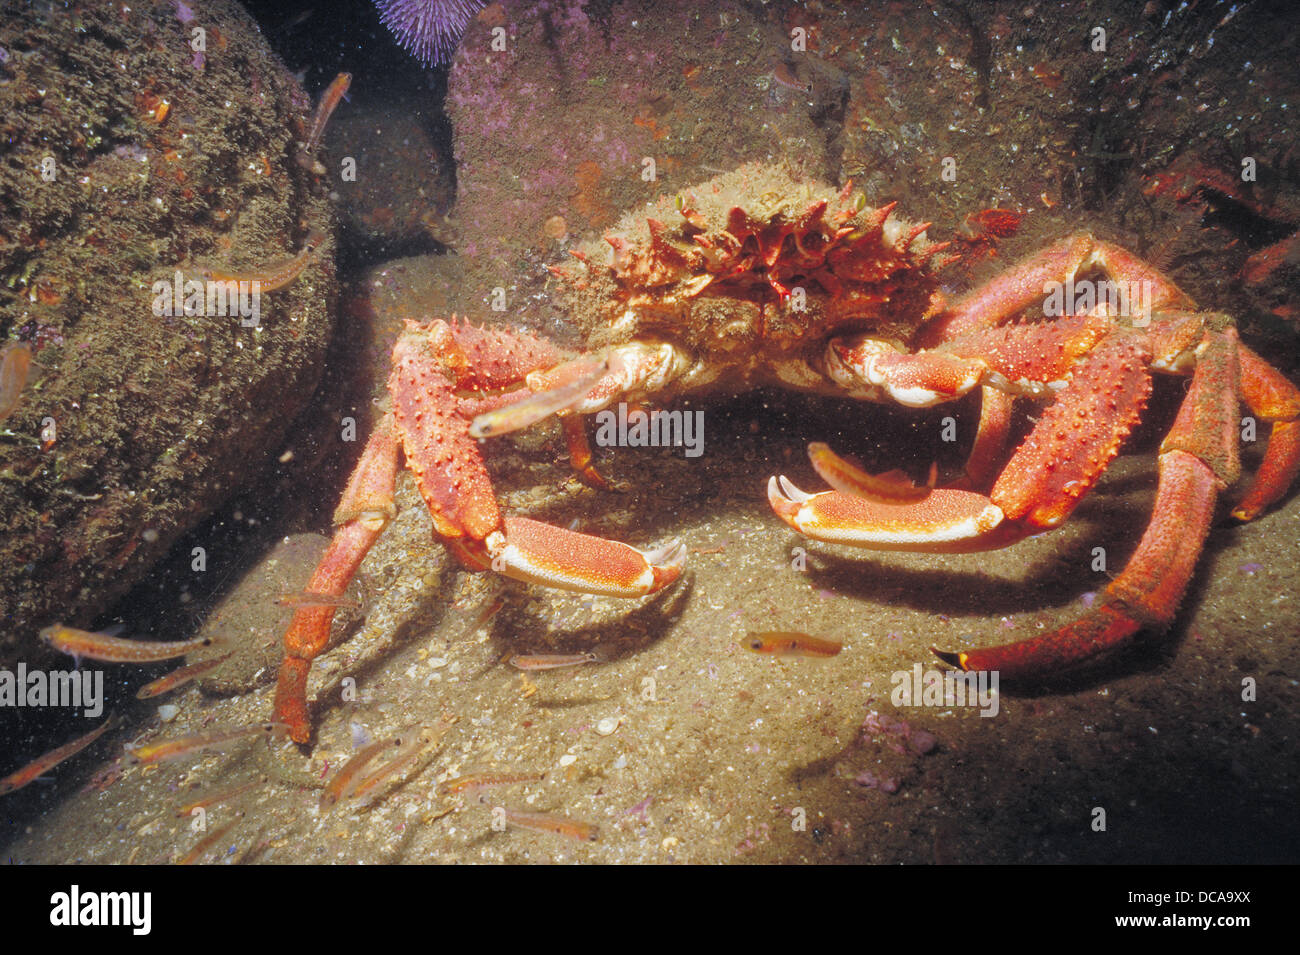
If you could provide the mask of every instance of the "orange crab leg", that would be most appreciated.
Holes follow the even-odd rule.
[[[386,416],[371,436],[345,491],[338,512],[344,519],[307,585],[307,592],[341,598],[365,556],[384,529],[393,511],[392,499],[397,467],[397,447],[390,416]],[[311,728],[306,699],[307,682],[312,660],[322,652],[327,644],[336,606],[303,606],[296,610],[284,638],[285,652],[279,674],[274,704],[275,720],[289,725],[290,737],[301,744],[309,739]]]
[[[965,670],[994,670],[1011,679],[1038,679],[1109,655],[1124,647],[1142,628],[1167,626],[1177,611],[1207,537],[1217,496],[1239,476],[1236,436],[1238,376],[1236,331],[1230,328],[1223,333],[1206,333],[1193,382],[1173,428],[1161,446],[1157,499],[1150,524],[1125,568],[1107,588],[1103,605],[1054,632],[1031,640],[968,652],[934,651],[942,660]]]
[[[1014,399],[1010,394],[985,385],[981,390],[981,412],[975,439],[966,463],[964,477],[961,484],[971,489],[981,489],[991,487],[998,474],[1010,430]]]
[[[1068,281],[1097,266],[1121,282],[1146,282],[1151,292],[1150,304],[1153,310],[1194,307],[1193,301],[1152,266],[1121,247],[1097,239],[1087,233],[1076,233],[1021,261],[982,286],[967,294],[937,315],[918,331],[915,343],[918,347],[930,347],[971,332],[1004,324],[1028,308],[1042,302],[1049,284]]]
[[[596,469],[584,419],[577,415],[569,415],[562,418],[562,426],[571,465],[583,482],[591,487],[608,490],[612,486]]]
[[[1288,490],[1300,471],[1300,391],[1288,380],[1248,348],[1239,345],[1238,354],[1240,364],[1242,397],[1252,412],[1272,424],[1264,459],[1253,482],[1232,515],[1242,520],[1251,520]]]
[[[1152,519],[1139,545],[1123,572],[1106,590],[1107,601],[1079,619],[1051,633],[1025,641],[966,652],[933,651],[942,661],[965,670],[997,670],[1001,678],[1033,680],[1068,670],[1111,654],[1125,646],[1144,626],[1165,626],[1174,614],[1192,574],[1209,529],[1220,484],[1211,469],[1193,455],[1174,450],[1160,457],[1157,497]]]

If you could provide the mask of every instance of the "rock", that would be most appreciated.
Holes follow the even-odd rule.
[[[509,318],[543,330],[555,330],[533,293],[545,280],[544,263],[562,261],[568,239],[596,238],[628,209],[768,154],[779,155],[821,177],[829,176],[826,132],[811,115],[819,108],[800,99],[773,110],[767,94],[773,71],[790,50],[791,36],[750,7],[726,0],[706,7],[684,0],[594,5],[570,0],[538,4],[511,0],[491,7],[466,31],[449,80],[447,108],[453,127],[458,189],[456,212],[459,253],[467,263],[466,296],[486,318],[493,288],[504,288]],[[504,23],[505,50],[493,50],[493,24]]]
[[[422,120],[408,106],[388,102],[366,106],[354,100],[354,108],[335,117],[326,139],[327,166],[336,180],[342,244],[357,252],[384,256],[448,243],[453,236],[444,218],[454,199],[454,176],[450,159]],[[356,161],[355,181],[344,180],[339,173],[346,159]]]
[[[253,270],[295,254],[311,228],[333,233],[327,188],[293,159],[313,106],[236,2],[217,0],[195,9],[169,0],[142,0],[127,6],[98,3],[59,13],[45,5],[19,5],[0,21],[0,141],[5,142],[0,188],[0,338],[29,342],[35,352],[32,373],[0,448],[0,662],[36,650],[35,632],[53,620],[84,626],[142,578],[179,537],[231,495],[276,448],[315,386],[333,325],[333,241],[328,239],[300,279],[260,297],[259,327],[244,327],[239,316],[160,315],[154,285],[200,264]],[[204,50],[191,47],[201,27]]]

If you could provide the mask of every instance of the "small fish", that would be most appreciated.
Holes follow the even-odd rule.
[[[149,699],[176,689],[214,669],[234,654],[233,650],[218,657],[184,666],[148,683],[137,692],[137,699]]]
[[[360,606],[356,600],[346,595],[337,596],[307,591],[283,594],[276,598],[276,603],[283,606],[300,607],[331,607],[338,608],[345,607],[354,609]]]
[[[0,781],[0,796],[6,795],[22,788],[37,778],[78,753],[96,741],[114,723],[111,716],[100,726],[86,734],[43,755]]]
[[[158,642],[126,639],[55,624],[40,631],[40,638],[56,650],[80,658],[117,663],[150,663],[178,657],[211,645],[214,641],[210,636],[175,642]]]
[[[800,78],[791,64],[784,62],[777,62],[772,72],[773,79],[782,86],[807,94],[813,90],[813,84]]]
[[[543,780],[545,774],[505,773],[478,773],[465,775],[446,781],[439,786],[438,792],[443,795],[452,795],[465,794],[492,787],[498,786],[539,782]]]
[[[422,732],[402,745],[398,746],[393,756],[358,782],[349,797],[359,805],[365,805],[379,792],[382,784],[401,771],[419,756],[433,740],[428,734]]]
[[[319,144],[332,113],[349,88],[352,77],[350,73],[339,73],[322,95],[317,109],[309,136],[303,152],[309,155],[314,154]]]
[[[580,841],[596,841],[600,833],[597,825],[554,814],[519,810],[502,807],[502,811],[507,821],[513,825],[538,831],[551,833]]]
[[[469,434],[475,438],[485,438],[523,429],[555,413],[565,410],[586,396],[611,369],[608,361],[583,357],[557,367],[547,376],[564,378],[575,373],[578,377],[568,383],[538,391],[521,400],[476,416],[470,425]]]
[[[325,241],[325,234],[318,230],[313,230],[308,236],[303,248],[296,256],[273,264],[262,269],[239,272],[232,272],[211,268],[198,269],[198,273],[204,280],[219,282],[257,282],[261,292],[273,291],[288,285],[292,282],[305,270],[317,248]]]
[[[322,792],[319,805],[322,813],[328,812],[336,803],[351,796],[363,779],[362,772],[366,766],[388,749],[401,746],[402,737],[388,737],[377,740],[362,748],[343,765],[326,786]]]
[[[0,423],[8,418],[17,408],[29,374],[32,350],[27,343],[18,342],[7,345],[0,354]]]
[[[504,596],[498,596],[491,600],[485,607],[471,622],[465,630],[463,636],[469,636],[475,633],[482,627],[505,606],[507,602]]]
[[[241,821],[238,816],[237,818],[210,833],[196,844],[188,853],[177,862],[178,865],[191,865],[197,861],[215,844],[221,839]]]
[[[515,654],[511,655],[508,662],[518,669],[528,671],[546,670],[584,665],[590,663],[596,662],[600,659],[594,652],[568,654]]]
[[[229,730],[189,735],[147,744],[127,750],[128,760],[135,765],[145,765],[179,759],[195,755],[211,749],[217,749],[253,736],[264,735],[271,737],[286,735],[290,727],[281,723],[264,723]]]
[[[364,805],[381,791],[382,784],[404,769],[430,747],[436,745],[456,721],[455,716],[445,715],[436,726],[423,728],[412,736],[408,730],[403,736],[390,740],[396,747],[395,753],[384,763],[356,783],[349,797],[359,805]]]
[[[816,637],[800,632],[749,632],[741,642],[743,647],[754,652],[772,654],[778,656],[828,658],[838,655],[844,647],[841,643]]]
[[[177,807],[176,812],[177,817],[188,817],[197,809],[203,809],[224,802],[253,789],[267,782],[268,777],[264,775],[232,788],[229,788],[203,796],[193,801]]]

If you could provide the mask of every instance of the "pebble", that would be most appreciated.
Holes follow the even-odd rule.
[[[179,706],[172,704],[164,704],[158,707],[158,714],[161,721],[165,723],[169,723],[175,719],[179,713]]]
[[[596,731],[599,735],[608,736],[614,733],[619,727],[621,720],[614,717],[606,717],[598,722],[596,726]]]

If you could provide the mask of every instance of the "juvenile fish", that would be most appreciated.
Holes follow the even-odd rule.
[[[28,377],[31,361],[31,346],[21,342],[7,345],[0,354],[0,422],[4,421],[16,410]]]
[[[177,817],[188,817],[197,809],[203,809],[234,798],[267,782],[268,777],[264,775],[237,786],[206,795],[177,807],[176,812]]]
[[[226,282],[257,282],[261,292],[272,291],[283,287],[294,281],[306,268],[316,250],[325,240],[324,233],[314,229],[309,235],[302,250],[294,257],[278,262],[259,270],[232,272],[211,268],[198,269],[198,274],[207,281]]]
[[[324,607],[339,608],[346,607],[352,609],[358,608],[359,604],[356,600],[346,595],[333,596],[328,594],[303,591],[294,593],[284,594],[276,598],[276,603],[283,606],[320,608]]]
[[[453,795],[466,794],[491,787],[524,783],[541,782],[544,778],[544,774],[505,773],[478,773],[465,775],[446,781],[440,785],[438,790],[441,795]]]
[[[364,747],[346,762],[331,779],[322,792],[320,799],[320,812],[327,812],[338,802],[351,796],[363,779],[362,770],[385,750],[400,745],[401,738],[386,737],[375,741]]]
[[[584,665],[590,663],[597,662],[600,658],[594,653],[587,652],[572,654],[513,654],[509,659],[509,663],[518,669],[528,671],[546,670]]]
[[[89,746],[108,730],[114,721],[112,716],[97,728],[78,738],[43,755],[0,781],[0,796],[6,795],[20,789]]]
[[[233,650],[218,657],[184,666],[148,683],[137,692],[137,699],[149,699],[174,690],[213,670],[233,655]]]
[[[427,733],[421,733],[403,745],[399,745],[394,755],[375,770],[367,774],[357,784],[349,797],[359,804],[365,804],[378,793],[381,785],[402,770],[418,757],[433,740]]]
[[[538,831],[545,832],[581,841],[596,841],[600,833],[597,825],[554,814],[519,810],[502,807],[502,811],[507,821],[513,825]]]
[[[40,631],[40,638],[54,649],[76,657],[116,663],[150,663],[182,656],[213,644],[212,637],[201,637],[179,642],[158,642],[126,639],[55,624]]]
[[[309,155],[315,153],[331,115],[349,88],[352,77],[350,73],[342,72],[337,75],[323,94],[319,103],[309,135],[303,151]]]
[[[288,734],[288,726],[281,723],[266,723],[211,733],[194,734],[155,742],[126,750],[131,764],[144,765],[180,759],[225,746],[253,736],[265,735],[269,738]]]
[[[839,654],[844,647],[841,643],[816,637],[800,632],[749,632],[741,643],[743,647],[754,652],[771,654],[776,656],[828,658]]]
[[[475,633],[482,627],[506,605],[506,599],[502,596],[498,596],[491,601],[471,622],[464,631],[464,636],[469,636]]]
[[[241,818],[237,818],[212,832],[201,840],[183,857],[176,863],[180,865],[189,865],[199,860],[216,842],[222,838],[239,823]]]

